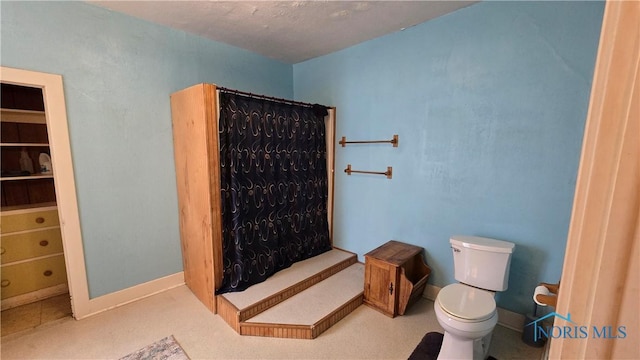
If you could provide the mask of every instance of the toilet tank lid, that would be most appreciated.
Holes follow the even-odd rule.
[[[465,247],[478,250],[497,252],[504,253],[513,253],[515,246],[513,243],[505,241],[495,239],[473,236],[455,235],[450,237],[450,244]]]

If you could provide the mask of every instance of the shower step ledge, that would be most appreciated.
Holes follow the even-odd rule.
[[[262,283],[254,285],[242,292],[229,293],[216,296],[218,313],[236,332],[240,333],[240,324],[302,292],[352,265],[357,263],[357,256],[353,253],[335,248],[329,251],[314,257],[294,264],[290,267],[275,274]],[[361,288],[363,288],[364,279],[362,279]]]
[[[312,339],[318,336],[358,307],[363,303],[364,264],[356,263],[328,278],[254,317],[240,323],[240,334],[245,335],[304,339]]]

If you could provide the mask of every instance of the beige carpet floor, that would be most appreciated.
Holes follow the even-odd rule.
[[[314,340],[283,339],[239,336],[219,317],[209,312],[184,285],[139,301],[78,321],[70,319],[2,338],[0,352],[3,360],[14,359],[117,359],[133,352],[170,334],[174,336],[191,359],[406,359],[425,334],[430,331],[442,331],[435,317],[433,302],[421,298],[405,315],[391,319],[364,305],[357,309]],[[532,348],[523,343],[518,332],[497,326],[494,333],[490,354],[500,360],[517,359],[539,359],[542,349]]]

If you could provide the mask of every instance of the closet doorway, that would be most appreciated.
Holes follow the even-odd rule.
[[[3,336],[11,332],[26,330],[46,322],[69,316],[77,317],[77,309],[88,301],[88,293],[71,155],[62,82],[62,77],[57,75],[0,67],[0,80],[2,87],[2,178],[1,236],[2,282],[0,290],[2,297],[2,329]],[[7,320],[14,322],[13,326],[7,327]]]

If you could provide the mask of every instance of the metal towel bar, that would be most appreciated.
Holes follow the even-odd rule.
[[[376,174],[374,175],[385,175],[388,179],[392,179],[392,167],[387,167],[387,171],[385,172],[378,172],[366,171],[352,170],[351,165],[352,164],[348,164],[346,169],[343,171],[348,174],[346,175],[351,175],[351,173]]]
[[[398,147],[398,136],[397,134],[392,136],[394,137],[390,140],[383,140],[361,141],[347,141],[345,136],[343,136],[339,142],[342,146],[343,147],[345,147],[347,143],[348,144],[357,144],[378,143],[391,143],[394,147]]]

